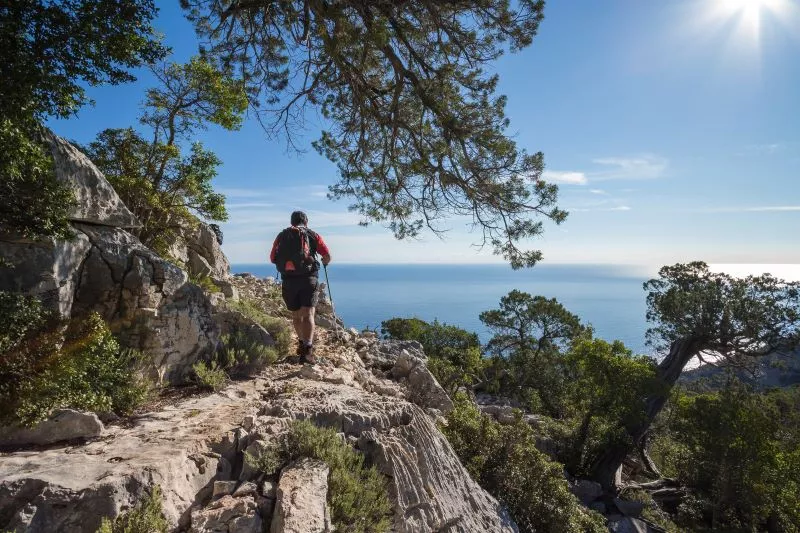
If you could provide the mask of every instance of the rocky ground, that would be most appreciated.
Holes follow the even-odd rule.
[[[390,343],[377,340],[373,335],[322,332],[319,352],[325,362],[312,366],[276,364],[251,380],[232,383],[220,393],[180,401],[159,411],[135,416],[130,426],[110,426],[84,444],[56,445],[42,450],[5,453],[0,458],[0,524],[12,531],[38,531],[93,532],[97,529],[102,516],[114,516],[136,504],[146,488],[158,484],[162,489],[165,515],[174,528],[184,531],[326,531],[325,490],[304,491],[305,497],[285,497],[309,484],[323,486],[323,467],[314,463],[295,465],[280,474],[278,484],[256,482],[259,476],[242,460],[245,452],[256,456],[278,437],[293,419],[309,419],[322,426],[336,428],[348,442],[361,451],[389,477],[394,508],[394,532],[447,531],[515,531],[515,526],[505,515],[498,503],[471,480],[436,427],[436,420],[450,407],[449,400],[425,367],[424,356],[415,343]],[[291,524],[316,522],[322,524],[319,528],[299,529]]]

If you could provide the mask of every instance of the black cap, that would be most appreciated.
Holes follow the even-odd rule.
[[[294,226],[303,225],[307,225],[308,221],[308,217],[304,212],[300,211],[294,211],[291,215],[291,224]]]

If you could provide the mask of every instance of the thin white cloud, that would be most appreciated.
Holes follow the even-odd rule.
[[[745,206],[739,207],[703,208],[696,211],[708,213],[733,213],[756,212],[800,212],[800,205],[792,205],[788,206],[753,206],[749,207]]]
[[[589,182],[588,181],[585,173],[576,171],[543,171],[542,178],[546,181],[554,183],[583,185]]]
[[[590,189],[589,192],[593,194],[600,195],[608,195],[609,193],[601,189]]]
[[[668,159],[651,154],[644,154],[634,157],[607,157],[594,159],[593,163],[607,168],[608,169],[590,173],[589,176],[594,180],[627,179],[655,179],[663,176],[668,166]]]
[[[264,208],[273,207],[276,205],[272,203],[260,202],[245,202],[241,203],[230,203],[225,206],[229,211],[241,209],[257,209]]]
[[[566,211],[573,212],[613,212],[630,211],[632,207],[625,205],[618,205],[620,206],[608,207],[584,207],[570,208]]]

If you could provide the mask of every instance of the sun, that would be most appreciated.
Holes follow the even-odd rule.
[[[707,0],[707,17],[719,23],[735,23],[735,32],[739,38],[755,46],[758,45],[763,28],[765,15],[777,20],[786,19],[794,7],[793,4],[795,0]]]

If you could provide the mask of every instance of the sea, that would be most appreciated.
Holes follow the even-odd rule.
[[[483,342],[489,341],[490,334],[479,320],[480,312],[499,307],[500,298],[514,289],[556,299],[585,323],[593,325],[595,336],[609,341],[621,340],[636,354],[657,355],[645,344],[646,320],[646,295],[642,284],[651,276],[641,267],[618,265],[557,265],[541,264],[529,269],[515,271],[506,265],[484,265],[411,264],[393,265],[371,264],[332,264],[328,268],[330,290],[337,314],[348,327],[379,329],[382,321],[395,317],[414,317],[429,321],[437,320],[478,333]],[[233,264],[233,273],[248,272],[260,277],[278,276],[273,264]]]

